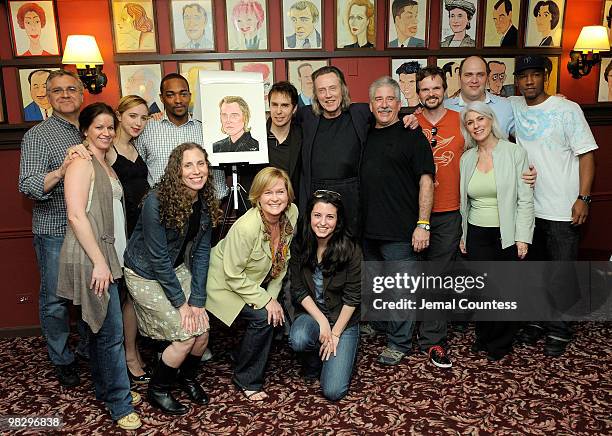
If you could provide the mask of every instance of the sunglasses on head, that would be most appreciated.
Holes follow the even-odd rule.
[[[312,195],[316,198],[321,198],[327,195],[327,196],[331,196],[339,199],[341,198],[341,194],[335,191],[320,189],[322,190],[316,190]]]
[[[432,139],[430,140],[430,144],[432,148],[436,146],[437,145],[437,141],[435,137],[436,136],[438,131],[437,127],[432,127],[431,130]]]

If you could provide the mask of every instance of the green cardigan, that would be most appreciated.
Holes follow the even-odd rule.
[[[258,208],[252,208],[235,222],[224,239],[219,242],[211,251],[209,272],[208,272],[206,309],[230,327],[246,303],[257,309],[261,309],[273,298],[277,298],[282,286],[282,282],[287,270],[287,263],[283,272],[277,277],[268,283],[267,290],[263,289],[260,285],[266,277],[272,265],[272,258],[269,242],[264,240],[264,226]],[[298,213],[297,207],[292,203],[285,212],[291,224],[295,229]]]
[[[495,176],[502,248],[506,248],[516,243],[517,241],[531,243],[534,229],[534,208],[533,189],[522,180],[522,174],[528,170],[528,154],[522,147],[501,138],[493,151],[493,166],[495,170]],[[462,240],[466,241],[470,203],[467,192],[469,182],[476,168],[478,160],[477,146],[464,152],[460,162],[460,180],[462,228],[463,233]]]

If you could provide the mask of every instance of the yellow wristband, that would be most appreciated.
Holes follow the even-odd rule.
[[[417,224],[430,224],[430,222],[425,220],[421,220],[417,221]]]

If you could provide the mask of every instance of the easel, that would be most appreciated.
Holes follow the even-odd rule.
[[[248,208],[243,193],[247,193],[243,186],[238,181],[238,167],[248,165],[245,161],[244,162],[231,164],[232,178],[232,184],[228,198],[227,204],[224,211],[220,233],[221,235],[225,235],[226,224],[232,225],[236,217],[230,216],[230,210],[237,212],[239,208],[239,200],[246,211]],[[227,164],[220,164],[225,173],[225,167],[230,166]],[[230,209],[230,205],[234,207]]]

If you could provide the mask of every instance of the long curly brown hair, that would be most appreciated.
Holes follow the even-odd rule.
[[[160,220],[165,226],[181,231],[185,228],[192,211],[192,197],[190,197],[188,189],[182,181],[182,164],[184,151],[198,149],[204,154],[209,171],[207,181],[198,194],[201,200],[205,203],[212,222],[213,227],[219,223],[222,217],[222,212],[219,206],[219,201],[215,198],[213,176],[210,170],[211,166],[206,152],[199,144],[188,142],[177,146],[170,155],[166,169],[160,181],[156,186],[160,207]]]

